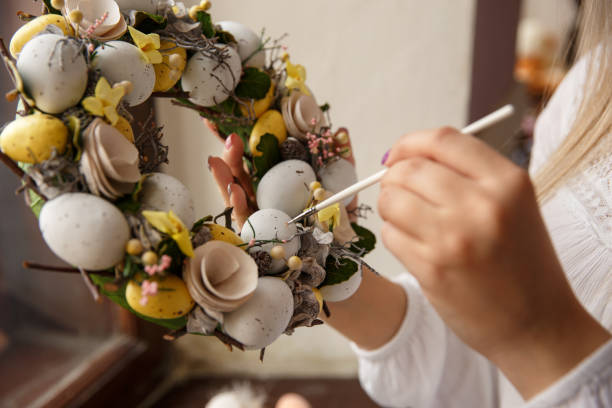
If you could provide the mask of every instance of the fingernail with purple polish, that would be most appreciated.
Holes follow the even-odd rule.
[[[381,161],[381,165],[382,164],[384,165],[388,159],[390,152],[390,150],[388,150],[383,156]]]

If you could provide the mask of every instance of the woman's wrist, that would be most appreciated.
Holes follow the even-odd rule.
[[[493,349],[487,356],[505,375],[513,384],[521,394],[526,401],[555,383],[568,373],[582,361],[612,338],[611,334],[596,321],[577,301],[564,311],[560,309],[554,316],[541,319],[528,328],[522,333],[507,343],[507,347],[503,346]]]

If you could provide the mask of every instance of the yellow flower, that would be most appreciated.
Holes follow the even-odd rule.
[[[188,257],[193,257],[193,247],[189,235],[189,231],[181,220],[171,211],[167,213],[159,211],[143,211],[142,214],[151,225],[161,232],[170,236],[178,245],[180,250]]]
[[[162,54],[158,51],[161,45],[160,36],[157,34],[146,34],[141,32],[130,26],[129,25],[128,29],[135,44],[141,51],[145,59],[152,64],[157,64],[162,63],[163,59]]]
[[[306,76],[306,72],[305,68],[301,65],[297,64],[297,65],[292,64],[288,56],[286,58],[286,66],[287,78],[285,82],[285,86],[290,90],[297,89],[304,94],[311,95],[305,85]]]
[[[317,213],[318,220],[322,223],[324,222],[328,222],[332,219],[332,226],[335,227],[339,226],[341,217],[340,207],[339,203],[337,203],[325,208]]]
[[[108,82],[104,77],[101,77],[98,82],[95,89],[95,96],[86,97],[82,102],[82,106],[88,111],[94,115],[107,118],[111,125],[115,125],[119,119],[119,116],[116,111],[117,106],[125,93],[124,87],[120,86],[112,88]]]

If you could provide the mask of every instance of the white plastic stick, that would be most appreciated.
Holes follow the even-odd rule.
[[[335,194],[323,201],[305,211],[296,217],[289,221],[289,225],[303,218],[311,215],[329,206],[342,201],[346,198],[375,184],[383,178],[388,169],[386,168],[358,182]],[[511,116],[514,112],[514,107],[511,105],[506,105],[501,108],[470,124],[462,129],[460,133],[470,134],[477,133]]]

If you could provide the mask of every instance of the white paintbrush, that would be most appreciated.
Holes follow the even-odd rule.
[[[296,222],[338,202],[342,201],[346,198],[377,183],[381,180],[388,169],[386,168],[358,182],[335,194],[305,211],[288,222],[290,224]],[[511,116],[514,112],[514,107],[511,105],[506,105],[501,108],[491,113],[463,128],[460,133],[471,134],[475,134]]]

